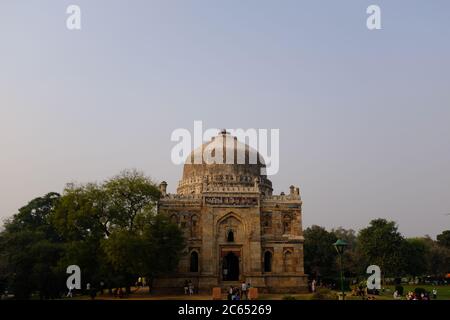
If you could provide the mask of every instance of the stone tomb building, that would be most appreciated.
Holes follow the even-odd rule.
[[[172,221],[181,227],[187,240],[187,246],[176,273],[167,277],[154,280],[155,289],[161,291],[180,292],[185,281],[190,280],[199,291],[210,292],[213,287],[228,287],[246,281],[263,292],[301,292],[307,290],[307,278],[304,273],[303,256],[302,206],[299,189],[291,185],[289,194],[273,195],[272,183],[264,174],[265,164],[261,156],[253,149],[237,140],[223,130],[219,135],[192,152],[184,166],[183,175],[177,189],[177,194],[167,194],[167,183],[161,182],[162,197],[158,205],[158,212],[169,216]],[[222,151],[223,162],[211,164],[202,157],[207,148],[213,152]],[[234,161],[226,163],[227,155],[234,154]],[[238,157],[245,154],[245,161]]]

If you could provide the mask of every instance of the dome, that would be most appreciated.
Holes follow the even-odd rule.
[[[266,178],[265,171],[265,163],[263,157],[254,149],[248,145],[239,141],[236,137],[232,136],[224,130],[215,137],[195,150],[187,157],[183,170],[183,175],[177,190],[177,194],[192,194],[204,192],[205,186],[220,188],[224,190],[243,190],[250,187],[260,186],[261,191],[266,194],[271,194],[272,190],[272,183]]]

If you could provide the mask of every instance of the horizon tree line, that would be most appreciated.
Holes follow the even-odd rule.
[[[32,200],[5,222],[0,232],[0,292],[9,291],[18,299],[27,299],[36,294],[42,299],[60,298],[66,291],[67,266],[75,264],[82,269],[82,284],[90,283],[94,286],[104,283],[104,289],[111,291],[117,287],[125,287],[128,293],[138,277],[147,277],[150,290],[154,278],[161,275],[169,275],[175,271],[186,244],[182,230],[165,216],[157,214],[157,203],[160,197],[159,188],[152,180],[138,170],[125,170],[116,176],[101,183],[68,184],[61,195],[53,192]],[[322,227],[314,225],[305,229],[304,258],[305,272],[310,278],[325,279],[336,279],[339,269],[337,263],[337,253],[332,245],[339,238],[349,243],[343,259],[346,277],[366,277],[365,271],[368,265],[375,264],[380,266],[383,277],[426,276],[441,277],[450,271],[450,230],[443,231],[435,241],[429,237],[406,238],[401,235],[395,222],[382,219],[375,219],[357,233],[351,229],[338,228],[328,231]]]

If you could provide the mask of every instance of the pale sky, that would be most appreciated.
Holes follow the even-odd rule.
[[[178,128],[193,129],[194,120],[202,120],[206,128],[280,128],[280,172],[271,178],[276,192],[287,192],[291,184],[299,186],[302,192],[304,228],[316,223],[329,228],[341,226],[358,230],[378,216],[396,221],[405,236],[435,235],[450,227],[450,168],[450,5],[449,0],[405,1],[335,1],[193,0],[129,1],[93,0],[49,1],[0,0],[0,218],[11,216],[31,199],[51,191],[61,192],[67,182],[101,181],[127,168],[138,168],[158,181],[167,180],[169,191],[174,192],[183,167],[171,164],[170,152],[175,143],[170,141],[171,132]],[[66,27],[66,7],[71,4],[80,5],[82,12],[82,31],[69,31]],[[366,28],[366,9],[371,3],[381,6],[382,30],[370,31]]]

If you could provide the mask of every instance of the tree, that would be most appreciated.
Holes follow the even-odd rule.
[[[62,253],[62,243],[56,231],[50,222],[50,214],[59,201],[60,195],[56,193],[50,193],[44,196],[36,198],[20,209],[18,213],[5,223],[5,227],[0,236],[0,257],[2,269],[2,277],[10,291],[14,293],[15,297],[21,299],[28,299],[35,289],[39,291],[41,298],[53,298],[58,296],[61,288],[55,268]]]
[[[104,258],[105,255],[101,246],[101,241],[109,236],[112,231],[111,222],[113,218],[110,208],[110,197],[103,185],[90,183],[85,185],[68,184],[62,196],[51,217],[52,222],[64,241],[64,254],[59,263],[59,271],[65,274],[65,269],[69,265],[77,265],[82,269],[84,282],[95,283],[102,281],[109,283],[111,276],[109,271],[111,267]]]
[[[182,232],[177,225],[172,223],[167,217],[160,215],[154,214],[146,217],[145,221],[140,224],[139,232],[131,232],[128,230],[115,231],[111,236],[103,242],[103,247],[109,261],[116,272],[120,274],[122,280],[128,288],[132,284],[131,282],[141,276],[145,276],[149,278],[149,287],[151,288],[153,279],[157,276],[167,274],[175,270],[178,265],[181,253],[185,246],[185,243]]]
[[[141,172],[134,170],[124,170],[122,173],[106,182],[104,187],[110,198],[110,205],[113,227],[124,229],[131,231],[135,228],[137,223],[144,212],[154,210],[161,194],[158,187],[147,177]]]
[[[403,270],[404,262],[404,239],[398,231],[396,223],[394,222],[383,219],[376,219],[371,221],[369,227],[360,230],[357,240],[358,242],[358,249],[360,250],[366,266],[371,265],[378,265],[382,271],[383,280],[386,275],[393,276],[397,276]]]
[[[421,238],[411,238],[405,240],[404,247],[404,253],[405,261],[404,270],[404,274],[410,275],[413,277],[420,276],[425,274],[427,270],[427,259],[429,248],[427,244],[425,239]]]
[[[337,238],[338,239],[344,240],[347,244],[349,249],[350,248],[356,248],[357,238],[355,231],[352,229],[346,229],[342,227],[338,227],[340,228],[332,229],[331,231]]]
[[[423,239],[428,248],[426,260],[427,264],[427,273],[432,276],[440,278],[450,272],[450,249],[440,245],[437,241],[433,241],[431,238],[427,237]]]
[[[126,170],[104,183],[104,188],[109,198],[109,208],[110,212],[112,233],[108,238],[103,241],[102,246],[106,253],[107,259],[123,280],[128,293],[133,279],[142,274],[143,270],[143,260],[145,256],[144,247],[147,245],[142,237],[145,226],[156,212],[156,204],[160,197],[160,192],[158,187],[147,177],[143,173],[136,170]]]
[[[336,275],[336,264],[335,264],[337,252],[333,246],[333,244],[337,239],[336,235],[328,231],[324,228],[316,225],[313,225],[304,231],[305,242],[304,243],[304,261],[306,273],[313,275],[325,277],[332,277]]]
[[[442,234],[437,235],[437,240],[438,244],[449,249],[450,249],[450,230],[446,230],[441,233]]]
[[[34,291],[38,291],[42,298],[56,297],[65,289],[66,267],[75,264],[81,268],[83,283],[89,282],[94,287],[103,281],[110,289],[114,286],[126,286],[128,291],[138,276],[147,276],[151,278],[173,271],[178,264],[179,258],[184,247],[182,231],[165,217],[157,214],[156,206],[160,196],[159,188],[142,173],[135,170],[127,170],[103,183],[90,183],[83,185],[68,184],[62,196],[54,193],[33,200],[5,224],[4,230],[0,232],[0,289],[8,286],[17,298],[28,298]]]
[[[342,239],[347,243],[347,247],[345,249],[342,260],[344,273],[348,276],[354,277],[361,274],[365,274],[365,269],[363,264],[361,255],[357,248],[357,239],[356,232],[351,229],[345,229],[340,227],[331,231],[336,237],[338,239]]]
[[[168,217],[161,215],[157,215],[145,226],[143,236],[144,237],[147,251],[145,257],[145,274],[149,279],[149,286],[151,290],[153,279],[157,276],[167,274],[172,272],[176,269],[183,250],[185,247],[185,241],[182,230],[175,224],[170,221]]]

